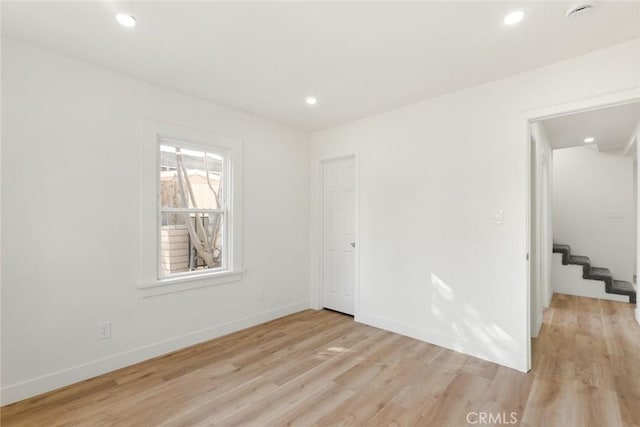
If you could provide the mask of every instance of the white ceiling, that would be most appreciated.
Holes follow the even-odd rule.
[[[610,151],[624,148],[630,141],[635,129],[640,123],[640,102],[627,104],[563,116],[542,121],[544,127],[554,149],[585,145],[584,139],[588,137],[594,137],[597,146],[600,151]]]
[[[595,10],[588,15],[572,19],[565,18],[564,11],[574,2],[314,2],[249,3],[183,2],[18,2],[2,1],[2,34],[26,42],[78,58],[185,93],[311,130],[335,125],[538,67],[640,36],[640,3],[599,1]],[[133,30],[120,27],[113,17],[116,12],[129,12],[138,19],[138,26]],[[526,11],[525,20],[512,28],[502,24],[503,17],[515,8]],[[307,95],[318,96],[318,105],[311,107],[304,104]]]

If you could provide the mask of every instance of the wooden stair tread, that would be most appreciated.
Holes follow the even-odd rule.
[[[612,289],[616,291],[627,292],[635,292],[635,289],[631,282],[619,280],[614,280],[612,285]]]
[[[591,273],[590,275],[594,277],[602,277],[611,278],[612,276],[611,272],[609,269],[600,267],[592,267],[591,269]]]
[[[571,255],[569,259],[569,264],[578,265],[583,265],[581,266],[589,265],[590,267],[590,260],[588,257],[584,256],[579,256]]]

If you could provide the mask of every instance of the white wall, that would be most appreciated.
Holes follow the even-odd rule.
[[[554,242],[571,245],[572,254],[588,256],[594,266],[609,268],[615,279],[632,281],[635,270],[635,229],[633,185],[633,158],[598,152],[587,147],[574,147],[554,151],[554,203],[553,208]],[[610,209],[620,210],[623,218],[611,218],[608,213]]]
[[[528,368],[527,251],[527,157],[529,153],[525,112],[567,102],[640,87],[639,39],[513,77],[444,96],[313,134],[311,150],[312,231],[311,240],[311,294],[313,306],[319,306],[319,249],[318,162],[320,158],[350,151],[356,152],[359,164],[359,202],[360,298],[356,314],[357,320],[409,335],[524,371]],[[492,224],[494,211],[504,210],[504,224]]]
[[[308,307],[308,219],[308,133],[267,120],[221,107],[10,40],[2,40],[2,256],[2,398],[5,403],[70,383],[184,346]],[[244,281],[143,299],[138,288],[140,126],[145,117],[244,139]],[[99,341],[97,323],[112,321],[112,339]],[[264,301],[259,301],[259,289],[264,288]]]

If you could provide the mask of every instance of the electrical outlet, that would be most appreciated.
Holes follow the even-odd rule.
[[[98,329],[99,327],[98,334],[98,339],[102,340],[103,339],[107,339],[111,337],[111,322],[103,322],[98,324]]]

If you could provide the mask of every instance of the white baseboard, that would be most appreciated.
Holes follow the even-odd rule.
[[[487,343],[454,337],[440,333],[440,332],[417,327],[403,323],[381,318],[364,313],[360,313],[355,316],[355,321],[413,338],[458,352],[462,353],[508,367],[525,373],[528,371],[527,364],[527,356],[525,352],[519,355],[504,348],[487,348]]]
[[[302,301],[295,304],[263,312],[256,315],[203,329],[164,341],[144,346],[83,364],[3,387],[0,392],[0,401],[2,405],[8,404],[50,391],[109,372],[200,343],[253,326],[310,308],[308,301]]]
[[[540,315],[536,322],[535,328],[532,332],[531,336],[532,338],[536,338],[539,336],[543,323],[543,319],[544,309],[543,312],[541,316]]]

